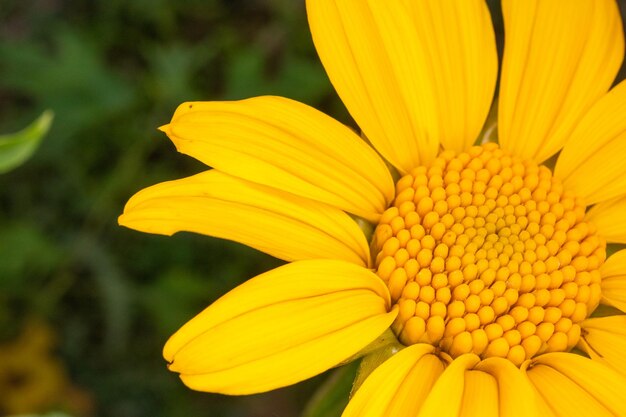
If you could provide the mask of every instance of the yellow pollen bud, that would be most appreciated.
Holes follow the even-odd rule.
[[[451,347],[449,349],[450,355],[454,356],[458,356],[467,353],[471,352],[473,347],[473,341],[470,332],[465,331],[458,334],[453,338]]]
[[[606,257],[605,242],[595,234],[595,228],[584,221],[585,206],[583,202],[564,189],[559,179],[553,177],[549,168],[514,157],[490,143],[456,155],[449,150],[441,154],[429,165],[417,167],[397,182],[395,203],[384,212],[374,233],[371,245],[376,272],[387,285],[398,315],[391,328],[403,344],[430,343],[453,357],[472,352],[482,358],[495,357],[506,358],[517,366],[540,353],[566,351],[578,344],[581,323],[600,301],[600,269]]]
[[[522,339],[525,339],[534,334],[535,334],[536,330],[536,325],[529,321],[524,321],[517,326],[517,330],[518,330]]]

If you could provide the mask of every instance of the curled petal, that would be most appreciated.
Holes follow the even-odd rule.
[[[307,259],[340,259],[367,266],[370,258],[366,238],[354,220],[339,209],[272,188],[248,182],[215,170],[211,170],[194,176],[151,186],[137,193],[129,200],[119,221],[122,225],[145,232],[171,235],[180,231],[190,231],[240,242],[287,261]]]
[[[387,312],[390,307],[389,294],[383,282],[369,270],[347,262],[326,260],[311,260],[296,262],[280,267],[250,280],[225,295],[190,321],[170,338],[164,348],[164,357],[170,362],[169,369],[181,374],[181,378],[186,385],[197,390],[230,394],[248,394],[262,392],[295,383],[321,373],[354,355],[384,332],[395,319],[396,311]]]
[[[329,204],[372,221],[376,220],[393,198],[394,186],[390,174],[381,158],[356,134],[347,127],[311,107],[285,98],[267,96],[232,102],[203,102],[185,103],[179,106],[169,124],[161,128],[174,143],[179,151],[195,158],[218,170],[252,182],[273,187],[294,194]]]

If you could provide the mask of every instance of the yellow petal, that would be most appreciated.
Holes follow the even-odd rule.
[[[447,367],[436,382],[419,412],[418,417],[429,417],[433,416],[442,417],[458,417],[461,410],[465,385],[465,376],[466,370],[473,368],[480,360],[478,356],[471,354],[466,354],[458,357]]]
[[[576,127],[558,159],[555,168],[555,175],[562,179],[565,187],[585,199],[586,204],[590,205],[624,195],[626,188],[626,165],[623,160],[626,153],[626,82],[622,82],[614,88],[595,104],[585,115]]]
[[[600,270],[602,275],[601,286],[602,301],[615,307],[626,313],[626,248],[613,254],[605,261]]]
[[[366,238],[356,223],[343,211],[321,203],[233,177],[215,170],[211,170],[197,175],[179,180],[162,183],[142,190],[130,199],[119,219],[120,224],[141,231],[169,235],[182,231],[196,232],[240,242],[287,261],[320,258],[344,260],[367,266],[369,261],[369,250]]]
[[[379,417],[412,416],[416,415],[423,401],[429,393],[431,388],[444,369],[443,363],[433,353],[434,347],[427,344],[414,344],[400,351],[382,364],[371,373],[350,401],[341,417]]]
[[[547,417],[557,417],[557,415],[543,397],[541,397],[539,393],[538,394],[536,389],[535,388],[536,396],[536,401],[538,409],[536,416]]]
[[[410,9],[413,27],[428,57],[428,63],[424,70],[429,69],[430,84],[434,90],[441,144],[446,149],[451,149],[457,152],[464,151],[474,143],[484,124],[492,102],[497,78],[498,62],[495,38],[489,9],[483,0],[467,0],[460,2],[453,0],[431,0],[426,2],[404,1]],[[381,8],[389,9],[388,3],[373,0],[369,2],[376,5],[379,13]],[[406,66],[404,77],[413,78],[415,70]],[[400,56],[407,52],[404,46],[395,48]],[[421,85],[417,89],[424,90],[425,86]],[[393,38],[390,43],[398,40]]]
[[[467,370],[465,374],[463,398],[459,417],[499,417],[498,402],[498,384],[495,378],[488,373],[475,370]]]
[[[497,381],[499,398],[495,398],[499,401],[499,417],[534,417],[538,414],[535,401],[536,395],[531,385],[520,370],[507,359],[492,357],[482,361],[476,366],[476,370],[491,374]]]
[[[347,127],[309,106],[280,97],[258,97],[235,102],[207,102],[185,103],[178,107],[170,124],[162,128],[174,143],[179,151],[192,156],[221,171],[237,177],[326,203],[374,221],[387,207],[393,197],[394,187],[391,177],[383,161],[362,139]]]
[[[307,7],[310,27],[318,54],[336,90],[367,137],[383,156],[404,173],[421,163],[428,163],[437,155],[440,140],[445,147],[461,150],[476,140],[487,115],[492,100],[497,72],[497,58],[493,30],[488,9],[482,0],[447,1],[435,0],[430,1],[326,0],[308,0]]]
[[[576,354],[559,352],[541,355],[534,359],[533,363],[527,372],[528,377],[558,417],[617,416],[626,415],[626,403],[623,396],[626,391],[626,377],[603,364]]]
[[[505,27],[505,46],[502,67],[499,100],[499,141],[502,147],[521,157],[541,162],[554,154],[564,145],[581,116],[609,89],[622,62],[624,43],[621,19],[615,0],[560,0],[552,1],[530,0],[503,0],[502,9]]]
[[[586,320],[581,323],[582,330],[581,347],[592,359],[602,362],[613,368],[622,374],[626,375],[626,315],[620,315],[618,316],[610,316],[599,318],[591,318]]]
[[[537,365],[528,370],[527,374],[531,382],[533,383],[545,402],[552,410],[555,416],[560,417],[586,417],[590,416],[599,417],[609,417],[614,416],[605,409],[592,397],[581,388],[568,378],[549,366]]]
[[[537,386],[533,384],[527,374],[527,369],[530,364],[530,361],[526,361],[526,362],[522,364],[521,370],[524,377],[526,381],[526,385],[531,386],[534,394],[535,404],[537,410],[533,416],[550,417],[557,417],[550,404],[547,402],[545,397],[538,391]]]
[[[599,203],[592,207],[586,214],[586,219],[594,224],[597,228],[597,233],[611,243],[626,243],[626,197],[624,195],[613,199]]]
[[[249,280],[222,297],[186,324],[168,340],[164,348],[164,356],[170,363],[170,370],[180,373],[182,381],[192,389],[229,394],[247,394],[265,391],[292,384],[323,372],[350,357],[374,340],[392,323],[396,315],[396,309],[387,314],[390,304],[388,290],[384,284],[373,272],[350,263],[328,260],[309,260],[288,264]]]

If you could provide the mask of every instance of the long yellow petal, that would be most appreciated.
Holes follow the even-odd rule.
[[[626,195],[624,195],[613,199],[599,203],[592,207],[585,215],[586,219],[594,224],[597,228],[597,233],[611,243],[626,243]]]
[[[502,67],[499,100],[499,141],[502,147],[521,157],[541,162],[557,152],[565,143],[579,119],[610,87],[621,64],[624,54],[624,43],[621,18],[615,0],[523,0],[502,0],[502,7],[505,29],[505,46]],[[585,141],[592,142],[592,137],[586,136]]]
[[[433,355],[434,347],[427,344],[414,344],[400,351],[382,364],[371,373],[350,401],[341,417],[378,417],[415,416],[436,380],[443,371],[444,367],[440,359]]]
[[[623,160],[626,153],[626,82],[622,82],[614,88],[601,99],[589,110],[576,127],[558,159],[555,168],[555,175],[562,179],[565,187],[585,199],[586,204],[590,205],[624,195],[626,188],[626,165]]]
[[[465,372],[463,399],[459,415],[459,417],[499,417],[498,383],[494,377],[488,373],[475,370],[469,370]]]
[[[478,364],[475,369],[484,372],[491,374],[497,381],[499,396],[499,417],[534,417],[542,414],[538,414],[536,400],[536,395],[532,386],[524,376],[520,369],[515,366],[508,359],[494,357],[485,359]]]
[[[370,258],[368,245],[365,237],[355,221],[342,211],[333,207],[271,188],[248,182],[215,170],[211,170],[188,178],[158,184],[140,191],[129,200],[119,221],[122,225],[145,232],[171,235],[180,231],[190,231],[240,242],[287,261],[306,259],[340,259],[367,266]]]
[[[536,394],[536,398],[538,410],[537,414],[535,414],[536,416],[547,417],[557,417],[557,416],[546,399],[545,399],[538,393],[536,389],[535,390]]]
[[[620,315],[618,316],[610,316],[599,318],[591,318],[586,320],[581,323],[582,333],[581,343],[578,345],[593,359],[602,362],[613,368],[618,372],[626,376],[626,315]]]
[[[386,50],[386,45],[367,1],[350,0],[338,2],[334,0],[307,0],[307,12],[311,31],[318,54],[337,92],[366,136],[382,155],[401,171],[407,172],[421,161],[427,162],[435,157],[439,148],[439,132],[427,132],[428,128],[437,129],[432,89],[425,89],[420,96],[412,94],[412,89],[402,90],[401,82],[410,83],[410,78],[400,79]],[[424,61],[423,53],[417,46],[411,47],[413,43],[404,38],[401,45],[408,49],[405,60],[418,62],[412,66],[419,69]],[[410,25],[408,16],[403,13],[397,13],[405,18],[399,18],[393,33],[405,33]],[[413,79],[413,84],[424,83],[428,80],[424,73],[416,69]],[[412,98],[416,116],[412,117],[409,106],[405,101],[404,95]],[[399,8],[399,2],[385,2],[394,10]]]
[[[626,401],[624,401],[624,392],[626,392],[626,377],[603,364],[576,354],[559,352],[541,355],[534,359],[533,363],[527,372],[529,378],[559,417],[616,416],[626,415]]]
[[[579,386],[571,380],[551,367],[543,365],[535,365],[526,372],[532,384],[533,383],[545,402],[557,417],[615,417]]]
[[[170,362],[169,369],[179,373],[184,383],[196,390],[229,394],[247,394],[265,391],[292,384],[320,373],[352,356],[379,336],[395,320],[396,310],[388,313],[390,306],[388,290],[382,281],[371,271],[347,262],[326,260],[310,260],[292,263],[278,268],[250,280],[226,294],[186,324],[168,340],[164,348],[164,357]]]
[[[336,90],[367,137],[383,156],[401,171],[406,172],[421,163],[429,163],[438,152],[440,142],[446,147],[458,150],[465,148],[475,140],[486,118],[492,99],[497,73],[497,55],[489,11],[482,0],[449,1],[433,0],[416,2],[404,0],[381,1],[377,0],[307,0],[307,10],[313,39],[322,62]]]
[[[376,220],[393,198],[394,186],[390,175],[382,159],[357,135],[347,127],[309,106],[280,97],[259,97],[251,99],[233,102],[205,102],[185,103],[178,107],[170,124],[162,127],[180,152],[190,155],[221,171],[237,177],[326,203],[371,220]]]
[[[481,361],[478,356],[471,354],[466,354],[458,357],[447,367],[436,382],[419,412],[418,417],[458,417],[461,410],[465,385],[465,374],[468,369],[471,369]]]
[[[601,285],[601,289],[602,301],[615,307],[626,313],[626,249],[611,254],[602,266],[600,271],[602,276]]]
[[[423,1],[401,0],[394,3],[402,3],[408,8],[411,26],[407,28],[404,40],[397,38],[393,30],[398,20],[405,19],[396,15],[403,12],[400,5],[393,14],[389,2],[370,0],[372,11],[380,23],[380,33],[385,39],[386,50],[399,64],[398,79],[410,84],[418,71],[425,71],[429,80],[429,86],[433,89],[441,144],[445,148],[461,152],[473,144],[482,128],[492,102],[497,77],[498,65],[495,37],[489,11],[483,0],[433,0]],[[428,58],[425,65],[417,69],[410,64],[402,62],[407,53],[407,43],[413,43],[414,35]],[[419,94],[428,86],[414,85],[414,94]]]

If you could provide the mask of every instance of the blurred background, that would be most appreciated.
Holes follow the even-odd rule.
[[[307,28],[304,0],[0,0],[0,135],[20,131],[48,108],[55,116],[49,132],[31,159],[0,177],[0,415],[97,416],[136,417],[158,416],[267,417],[292,416],[335,416],[345,401],[355,366],[281,390],[248,397],[229,397],[190,391],[166,367],[160,351],[169,335],[213,300],[246,279],[280,264],[277,260],[237,244],[187,233],[169,237],[143,234],[119,227],[116,220],[129,196],[146,186],[200,172],[207,167],[178,153],[157,127],[168,122],[176,106],[184,101],[238,99],[264,94],[275,94],[297,99],[327,112],[347,124],[353,124],[333,90],[317,58]],[[501,50],[502,24],[498,7],[490,1]]]

